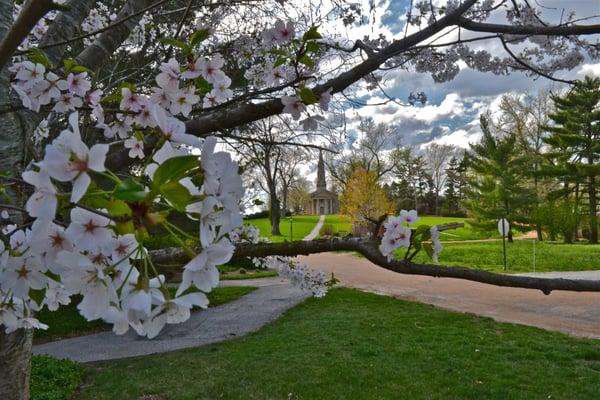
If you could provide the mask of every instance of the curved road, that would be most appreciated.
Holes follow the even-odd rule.
[[[428,277],[399,274],[379,267],[365,259],[346,253],[323,253],[299,258],[313,269],[335,274],[343,286],[389,295],[403,299],[423,302],[454,311],[466,312],[493,318],[498,321],[523,324],[583,337],[600,338],[600,293],[580,293],[556,291],[547,296],[539,291],[524,289],[499,287],[457,279]],[[571,277],[586,279],[592,278],[600,279],[600,273],[591,272]]]

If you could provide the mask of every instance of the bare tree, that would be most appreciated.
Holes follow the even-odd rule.
[[[445,187],[447,178],[446,169],[448,162],[456,153],[456,148],[451,145],[432,143],[424,149],[424,154],[430,174],[432,179],[434,195],[434,214],[438,216],[439,206],[439,200],[440,194]]]
[[[356,143],[351,145],[349,149],[344,149],[340,146],[338,154],[329,156],[326,161],[327,167],[330,174],[343,188],[355,169],[360,167],[369,173],[373,172],[379,181],[382,178],[395,168],[397,160],[390,156],[393,150],[400,145],[400,137],[398,133],[397,127],[386,123],[376,123],[372,118],[361,119],[358,130],[360,137]]]

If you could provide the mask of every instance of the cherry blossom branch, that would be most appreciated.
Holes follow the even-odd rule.
[[[31,0],[24,5],[15,21],[0,43],[0,70],[7,64],[18,47],[29,34],[41,18],[52,10],[61,9],[60,5],[56,4],[51,0]]]
[[[600,292],[600,281],[579,280],[556,278],[542,278],[494,273],[473,268],[423,264],[406,261],[389,260],[380,253],[378,239],[372,238],[338,238],[276,243],[242,243],[237,245],[234,254],[234,258],[245,257],[290,256],[305,255],[336,251],[356,251],[375,264],[383,268],[399,273],[405,274],[460,279],[498,286],[541,290],[545,294],[549,294],[555,290],[582,292]],[[155,264],[164,265],[183,264],[189,260],[189,256],[180,248],[167,248],[149,252]]]
[[[518,57],[515,53],[511,51],[503,37],[500,37],[500,40],[505,51],[519,64],[525,68],[533,72],[550,80],[554,81],[568,84],[573,85],[576,83],[574,80],[566,80],[549,75],[525,62]]]
[[[64,46],[77,41],[82,40],[86,38],[92,37],[110,30],[117,27],[133,18],[141,15],[169,1],[170,0],[160,0],[140,10],[134,12],[116,20],[116,21],[104,27],[94,31],[71,38],[60,41],[49,43],[45,43],[37,47],[38,49],[43,50],[59,46]],[[19,52],[16,54],[22,54],[26,52]]]
[[[558,36],[585,35],[596,34],[600,33],[600,24],[588,25],[565,25],[553,26],[509,25],[485,23],[476,22],[460,16],[458,20],[457,25],[465,29],[472,31],[494,33],[522,35],[545,35]]]

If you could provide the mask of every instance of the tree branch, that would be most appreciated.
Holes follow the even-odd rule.
[[[52,0],[31,0],[24,5],[15,21],[0,43],[0,71],[10,60],[12,55],[18,47],[29,34],[42,17],[51,10],[59,8],[58,4],[54,4]]]
[[[407,50],[449,26],[456,24],[460,16],[476,3],[476,0],[468,0],[454,11],[420,31],[394,42],[349,70],[312,89],[317,96],[330,88],[334,94],[342,91],[365,76],[374,71],[387,60]],[[249,103],[240,105],[235,108],[224,111],[210,113],[190,121],[186,125],[186,131],[191,134],[200,135],[220,130],[228,129],[277,114],[283,112],[283,105],[280,99],[274,99],[260,103]]]
[[[356,251],[378,266],[398,273],[446,278],[461,279],[499,286],[541,290],[545,294],[549,294],[554,290],[558,290],[582,292],[600,292],[600,281],[545,278],[501,274],[469,268],[444,266],[414,263],[407,261],[388,260],[378,249],[379,242],[374,238],[333,238],[308,241],[299,241],[276,243],[262,243],[258,244],[242,243],[237,245],[234,254],[235,258],[245,257],[288,256],[306,255],[334,251]],[[188,261],[190,257],[180,248],[167,248],[150,252],[154,263],[161,265],[182,265]]]
[[[461,17],[459,17],[457,25],[458,26],[471,31],[482,32],[506,34],[525,35],[540,35],[559,36],[600,34],[600,25],[570,25],[548,26],[535,26],[529,25],[525,26],[484,23],[477,22]]]
[[[104,32],[89,46],[76,57],[78,63],[93,70],[100,66],[101,63],[109,59],[113,54],[128,37],[133,29],[138,23],[145,11],[151,7],[151,0],[129,0],[122,8],[117,17],[117,22],[123,22],[116,26],[112,26],[109,30]],[[155,4],[163,3],[160,1]]]

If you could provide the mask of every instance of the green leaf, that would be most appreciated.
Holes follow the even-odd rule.
[[[429,225],[423,224],[421,225],[420,225],[416,228],[415,233],[417,235],[426,234],[424,233],[429,233],[431,228]]]
[[[146,198],[147,194],[143,185],[132,178],[128,178],[118,184],[117,184],[114,190],[113,195],[115,199],[127,201],[138,201],[142,200]]]
[[[424,242],[422,245],[423,248],[430,258],[434,257],[433,256],[433,247],[431,243],[429,242]]]
[[[159,166],[155,172],[153,178],[153,183],[152,181],[153,188],[160,189],[160,187],[166,183],[173,181],[177,182],[188,174],[193,169],[199,166],[199,161],[197,156],[190,155],[188,156],[180,156],[168,159]]]
[[[132,210],[126,202],[122,200],[113,200],[108,203],[107,209],[109,214],[113,216],[128,216],[132,214]]]
[[[312,52],[314,53],[318,51],[319,49],[319,47],[317,43],[313,42],[309,42],[307,45],[306,50],[307,48],[307,52]]]
[[[41,64],[48,68],[49,68],[53,67],[50,61],[44,52],[37,48],[31,48],[28,52],[28,58],[31,62]]]
[[[274,49],[269,52],[272,54],[282,56],[287,56],[287,51],[282,49]]]
[[[122,222],[118,222],[115,224],[115,228],[117,233],[122,235],[135,232],[135,226],[132,220],[127,220],[129,221]]]
[[[297,61],[300,63],[312,68],[313,67],[315,66],[315,62],[306,54],[305,54]]]
[[[209,37],[209,30],[207,29],[202,29],[195,32],[191,35],[190,43],[190,47],[194,47]]]
[[[303,41],[313,40],[322,38],[321,34],[318,31],[316,26],[312,26],[303,36]]]
[[[164,44],[166,45],[173,46],[178,48],[185,49],[187,46],[185,42],[172,38],[160,38],[159,41]]]
[[[188,190],[179,182],[174,181],[163,185],[162,184],[160,192],[168,202],[172,204],[175,209],[182,212],[185,211],[186,206],[190,203],[192,197]]]
[[[298,94],[299,96],[302,100],[304,104],[308,105],[317,103],[319,101],[318,97],[314,94],[312,90],[306,87],[304,87],[299,90]]]
[[[263,202],[265,201],[263,201],[259,199],[255,199],[253,203],[254,205],[258,206],[266,204]]]
[[[273,65],[274,69],[275,68],[282,65],[286,63],[287,59],[283,57],[279,57],[275,62]]]
[[[210,92],[213,88],[213,86],[201,76],[200,76],[194,80],[197,91],[201,94],[205,94]]]

